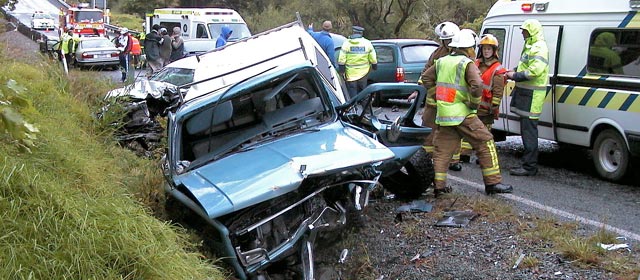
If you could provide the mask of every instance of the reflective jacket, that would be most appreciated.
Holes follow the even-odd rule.
[[[141,53],[142,52],[140,43],[138,39],[132,36],[130,38],[132,43],[131,48],[131,54],[134,55],[140,55]]]
[[[436,123],[441,126],[456,126],[463,122],[465,118],[471,114],[475,114],[476,110],[471,108],[470,104],[475,104],[476,107],[479,102],[479,97],[473,97],[470,93],[468,84],[465,78],[466,70],[469,64],[473,64],[473,61],[464,55],[450,55],[441,58],[435,61],[436,73],[437,73],[435,95],[436,93],[436,102],[437,108]]]
[[[377,64],[377,58],[375,50],[370,41],[363,37],[352,37],[343,43],[338,59],[338,65],[344,65],[345,71],[346,81],[356,81],[361,79],[366,76],[369,72],[372,64]]]
[[[512,94],[511,107],[511,112],[523,117],[527,117],[531,119],[539,119],[546,96],[547,87],[549,80],[548,49],[545,41],[541,24],[535,20],[526,20],[522,27],[528,31],[530,35],[525,41],[520,60],[513,78],[516,83]]]
[[[589,51],[588,71],[590,72],[602,74],[623,74],[622,64],[620,55],[612,49],[616,42],[616,36],[611,32],[601,32],[596,38],[593,45]]]
[[[495,57],[493,57],[485,60],[481,58],[476,60],[476,64],[480,71],[483,84],[483,91],[480,103],[478,109],[478,115],[484,123],[493,123],[493,116],[497,117],[498,110],[503,96],[504,84],[504,74],[506,71]],[[489,118],[481,118],[485,116],[491,116]]]

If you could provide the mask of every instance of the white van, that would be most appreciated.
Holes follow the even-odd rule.
[[[640,15],[636,15],[640,0],[576,0],[512,1],[498,0],[490,10],[483,23],[481,34],[494,34],[501,44],[500,55],[504,67],[512,69],[517,66],[524,42],[519,26],[528,18],[538,19],[543,25],[545,37],[549,50],[550,83],[538,127],[540,138],[556,141],[561,144],[570,144],[591,148],[595,166],[600,176],[612,181],[620,181],[631,169],[631,159],[640,155]],[[520,134],[519,117],[509,111],[509,106],[514,82],[510,80],[505,89],[505,95],[501,105],[500,116],[493,126],[497,141],[509,134]],[[602,58],[603,46],[600,42],[603,37],[608,37],[607,58]]]
[[[215,8],[162,8],[154,10],[153,14],[147,14],[147,19],[145,25],[146,33],[150,33],[152,25],[157,24],[166,28],[170,34],[175,26],[181,28],[183,38],[203,38],[216,39],[219,35],[223,26],[229,27],[232,31],[231,37],[227,41],[235,41],[252,36],[243,18],[235,11],[231,9]]]

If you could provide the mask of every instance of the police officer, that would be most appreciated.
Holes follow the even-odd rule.
[[[510,111],[520,116],[520,124],[521,134],[524,150],[521,167],[513,168],[510,170],[510,174],[516,176],[532,176],[537,174],[538,140],[538,133],[537,124],[542,111],[542,107],[546,96],[546,89],[549,81],[548,48],[545,41],[541,23],[537,20],[533,19],[526,19],[521,26],[522,34],[525,40],[525,42],[516,71],[510,71],[506,73],[507,77],[515,81],[515,86],[511,95]]]
[[[452,53],[436,60],[434,65],[427,69],[421,76],[426,89],[436,86],[435,93],[430,93],[436,104],[436,126],[434,138],[435,147],[434,156],[435,181],[434,194],[437,197],[452,190],[446,184],[447,170],[451,157],[459,146],[461,137],[465,137],[477,152],[481,166],[486,194],[513,192],[513,187],[502,183],[497,153],[491,132],[485,127],[476,114],[482,92],[482,82],[479,71],[471,58],[475,56],[476,36],[474,32],[468,29],[463,29],[455,35],[449,45],[452,49]]]
[[[367,79],[370,69],[377,70],[377,58],[375,50],[369,40],[363,37],[364,28],[359,26],[353,26],[352,28],[353,34],[343,44],[338,59],[338,69],[341,74],[344,74],[346,83],[350,97],[351,98],[355,97],[359,92],[367,86]]]

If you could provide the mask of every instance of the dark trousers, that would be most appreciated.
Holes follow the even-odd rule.
[[[537,119],[531,119],[527,117],[520,117],[521,136],[524,148],[524,153],[522,157],[522,166],[525,170],[530,171],[537,171],[538,145],[538,131],[537,127],[538,121]]]
[[[122,74],[121,81],[124,82],[125,82],[127,78],[127,74],[129,71],[129,55],[127,54],[120,54],[119,59],[120,65],[120,69]]]
[[[355,81],[347,81],[346,84],[348,91],[348,92],[350,99],[354,98],[355,96],[367,86],[367,76],[365,76],[360,79]]]

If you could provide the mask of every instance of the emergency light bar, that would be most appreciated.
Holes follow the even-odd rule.
[[[531,12],[533,7],[533,4],[531,3],[524,3],[520,5],[522,6],[521,7],[522,11],[527,12]]]
[[[635,10],[640,9],[640,0],[630,0],[629,2],[630,8]]]

